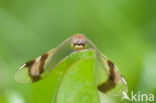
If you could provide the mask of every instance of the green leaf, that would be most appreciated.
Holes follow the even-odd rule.
[[[96,87],[94,79],[94,74],[95,58],[95,54],[93,50],[85,50],[81,51],[75,52],[64,58],[54,69],[60,74],[60,78],[63,78],[58,80],[59,83],[58,84],[54,98],[55,103],[100,103]]]

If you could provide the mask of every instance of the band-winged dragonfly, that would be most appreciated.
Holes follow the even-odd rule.
[[[62,59],[70,54],[70,53],[84,50],[88,49],[92,49],[95,53],[98,60],[102,68],[105,72],[105,75],[104,75],[107,79],[101,83],[97,84],[97,89],[101,92],[110,94],[118,96],[122,96],[124,94],[128,92],[127,85],[127,83],[123,77],[118,70],[117,66],[107,57],[97,49],[93,42],[92,42],[82,34],[75,34],[75,35],[69,38],[64,41],[58,46],[56,48],[52,49],[46,53],[32,60],[27,62],[23,65],[16,71],[15,78],[16,81],[22,83],[28,83],[35,82],[43,78],[45,76],[41,74],[45,73],[43,72],[48,72],[52,70]]]

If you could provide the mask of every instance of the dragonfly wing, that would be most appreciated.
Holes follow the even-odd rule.
[[[55,50],[56,49],[53,49],[49,51],[43,55],[36,58],[30,61],[29,61],[23,65],[16,71],[15,75],[15,79],[17,82],[24,83],[29,83],[40,80],[41,78],[41,74],[44,72],[45,68],[44,68],[47,64],[49,58],[54,54]]]
[[[56,65],[66,56],[70,54],[72,51],[73,53],[71,46],[71,38],[70,38],[66,40],[62,43],[56,48],[53,49],[49,51],[43,55],[36,58],[28,62],[23,65],[16,71],[15,75],[15,79],[17,82],[24,83],[29,83],[34,82],[39,80],[49,73],[54,67]]]
[[[100,66],[96,66],[102,68],[100,71],[100,69],[96,71],[95,69],[95,72],[99,71],[97,72],[99,73],[95,76],[97,76],[96,80],[103,78],[103,82],[102,80],[98,85],[97,83],[98,87],[97,85],[98,90],[104,93],[110,94],[111,95],[122,96],[124,91],[124,93],[127,93],[128,92],[127,85],[127,83],[123,76],[121,75],[119,71],[117,66],[107,57],[97,49],[93,42],[92,42],[88,39],[87,38],[88,48],[93,48],[96,53],[98,61]],[[98,74],[103,73],[101,76]],[[101,78],[99,78],[97,77],[99,77]]]
[[[106,71],[108,78],[106,79],[107,80],[99,84],[97,88],[98,88],[99,91],[112,95],[121,96],[123,95],[123,92],[126,93],[128,92],[127,83],[123,76],[120,73],[117,66],[105,56],[101,53],[100,54],[100,58],[99,56],[100,61],[103,66],[101,66],[107,70],[104,71]]]

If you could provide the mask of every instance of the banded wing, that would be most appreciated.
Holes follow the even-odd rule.
[[[95,76],[96,76],[95,78],[97,86],[97,89],[101,92],[112,95],[117,96],[123,96],[124,94],[128,92],[127,83],[123,76],[120,73],[117,66],[107,57],[97,49],[95,45],[88,39],[87,40],[88,46],[89,48],[93,48],[95,50],[97,57],[97,61],[95,71]]]
[[[72,52],[73,52],[72,48],[71,47],[71,38],[70,38],[66,40],[62,43],[56,48],[53,49],[49,51],[43,55],[36,58],[30,61],[29,61],[23,65],[16,71],[15,76],[15,80],[20,83],[29,83],[37,81],[41,79],[53,69],[55,65],[57,65],[64,57],[68,55]]]
[[[128,92],[127,83],[123,76],[120,73],[117,66],[114,63],[101,53],[100,54],[100,60],[99,60],[103,66],[102,67],[106,69],[107,79],[103,82],[99,83],[97,88],[102,92],[112,95],[119,96],[123,96],[125,92],[126,93]]]
[[[22,83],[28,83],[36,81],[40,79],[41,79],[41,75],[43,72],[46,65],[48,61],[47,60],[52,56],[56,49],[53,49],[43,55],[36,58],[30,61],[29,61],[23,65],[16,71],[15,78],[16,81]]]

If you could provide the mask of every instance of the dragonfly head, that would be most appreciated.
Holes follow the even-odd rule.
[[[81,34],[77,34],[73,36],[72,39],[71,44],[73,49],[76,50],[80,50],[85,49],[86,45],[86,40],[85,36],[84,36]]]

